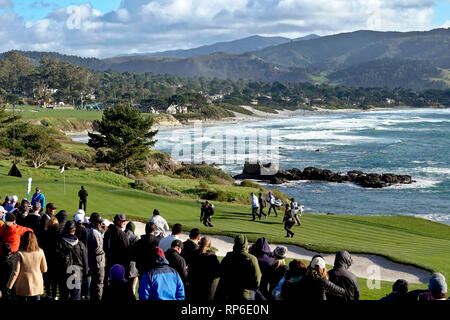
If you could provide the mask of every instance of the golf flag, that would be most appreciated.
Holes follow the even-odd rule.
[[[32,177],[28,178],[27,193],[28,197],[27,195],[27,199],[29,202],[29,197],[31,190],[31,188],[32,178],[30,178]]]
[[[63,173],[65,170],[64,166],[62,166],[60,170],[60,173]]]

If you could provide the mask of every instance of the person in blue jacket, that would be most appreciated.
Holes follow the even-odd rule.
[[[40,188],[36,188],[36,190],[35,194],[33,194],[31,202],[31,206],[38,202],[41,204],[41,208],[45,208],[45,196],[41,193]]]
[[[170,267],[169,268],[169,263],[165,257],[164,253],[161,248],[155,247],[150,254],[155,258],[155,267],[143,275],[140,281],[138,292],[139,294],[139,300],[185,300],[185,292],[183,283],[177,271]]]

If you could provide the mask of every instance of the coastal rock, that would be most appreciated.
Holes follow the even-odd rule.
[[[258,169],[253,173],[249,164],[246,164],[243,174],[234,176],[235,179],[255,179],[267,181],[272,184],[281,184],[289,181],[304,180],[310,180],[325,181],[339,183],[352,182],[366,188],[381,188],[396,184],[407,184],[415,182],[409,175],[398,175],[391,173],[385,173],[381,174],[375,173],[367,173],[357,170],[348,171],[347,173],[334,172],[330,170],[313,167],[306,167],[303,171],[297,168],[295,168],[284,170],[279,169],[274,175],[260,175]],[[258,163],[258,167],[263,167],[268,165],[262,165]]]

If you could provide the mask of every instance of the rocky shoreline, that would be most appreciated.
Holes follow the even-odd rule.
[[[247,172],[234,176],[233,179],[253,179],[266,181],[272,184],[280,184],[291,181],[306,180],[323,181],[341,183],[351,182],[366,188],[382,188],[397,184],[410,184],[416,181],[408,175],[399,175],[391,173],[367,173],[356,170],[349,171],[346,173],[336,172],[326,169],[322,169],[314,167],[306,167],[303,171],[297,168],[286,170],[279,170],[275,174],[271,175],[251,174]]]

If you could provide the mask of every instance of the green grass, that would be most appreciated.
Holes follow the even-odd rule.
[[[253,109],[254,107],[254,109],[262,112],[274,114],[278,114],[278,110],[277,112],[273,107],[262,106],[258,105],[256,106],[252,106]]]
[[[116,213],[126,213],[129,218],[144,221],[151,217],[154,208],[158,208],[170,224],[181,223],[188,230],[197,226],[203,234],[212,233],[230,236],[243,233],[252,241],[263,235],[272,243],[280,243],[300,245],[308,249],[325,253],[345,249],[353,253],[365,253],[378,254],[398,262],[411,264],[435,272],[441,272],[448,278],[450,274],[450,226],[423,219],[405,216],[367,216],[345,215],[323,215],[305,214],[301,219],[303,226],[294,228],[295,238],[285,239],[281,215],[277,218],[272,216],[256,223],[251,221],[250,206],[230,203],[215,202],[216,212],[213,218],[215,229],[208,229],[199,223],[200,205],[199,200],[177,197],[169,197],[132,189],[128,185],[134,181],[113,173],[90,170],[68,170],[65,175],[66,185],[66,194],[64,194],[63,179],[57,168],[33,169],[19,166],[24,177],[20,179],[6,176],[11,164],[0,160],[0,195],[16,194],[21,198],[26,197],[26,178],[33,177],[32,190],[39,185],[48,202],[53,201],[59,209],[65,208],[72,216],[78,208],[77,192],[82,184],[89,191],[88,212],[96,211],[111,219]],[[176,182],[160,177],[160,183],[169,185]],[[381,296],[391,291],[387,283]]]

